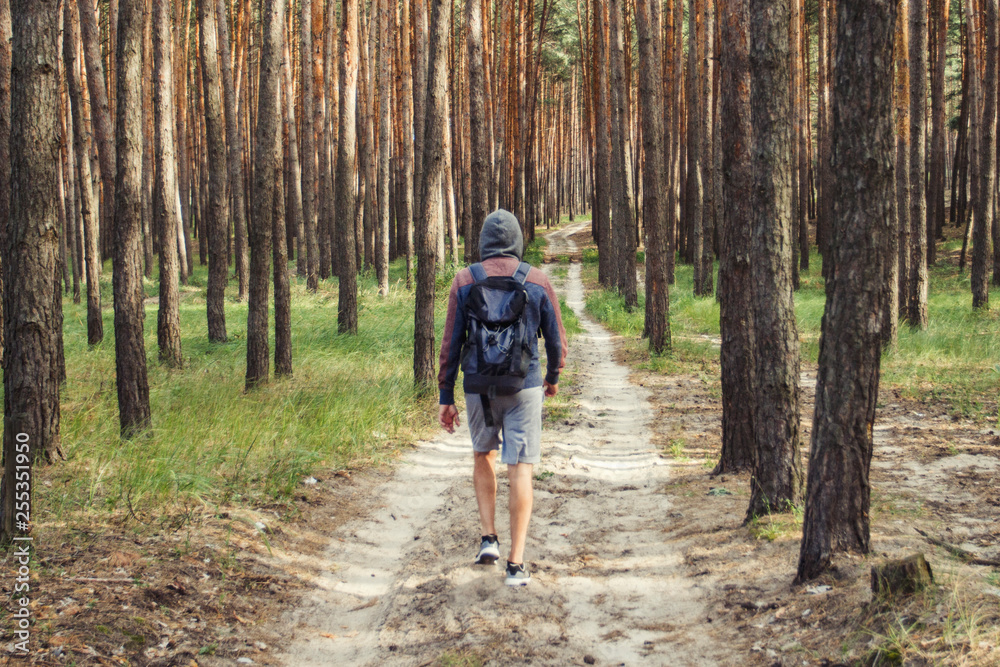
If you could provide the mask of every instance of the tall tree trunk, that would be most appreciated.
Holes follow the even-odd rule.
[[[183,365],[179,316],[178,255],[178,227],[180,212],[177,205],[177,183],[175,170],[173,64],[169,0],[153,0],[154,89],[156,178],[154,185],[154,227],[159,231],[159,294],[157,335],[160,360],[172,367],[179,367]]]
[[[479,260],[479,246],[478,241],[483,222],[489,211],[490,158],[489,153],[483,43],[483,0],[466,0],[466,22],[468,57],[468,75],[469,127],[471,166],[470,182],[471,186],[471,225],[466,240],[466,260],[472,264]]]
[[[246,208],[243,167],[243,127],[237,114],[235,89],[229,37],[229,22],[227,16],[225,0],[217,0],[218,32],[218,50],[224,95],[224,103],[228,157],[227,164],[231,211],[235,235],[235,248],[236,270],[238,278],[238,297],[240,301],[246,299],[250,281],[248,252]]]
[[[751,84],[749,62],[749,0],[720,0],[720,8],[721,130],[722,170],[724,214],[720,237],[719,297],[720,304],[722,415],[722,449],[715,475],[752,469],[754,452],[755,373],[753,319],[751,291],[751,265],[753,170],[750,94]]]
[[[312,35],[312,0],[301,0],[300,45],[302,105],[301,132],[302,193],[304,226],[303,250],[306,257],[306,268],[307,290],[314,292],[318,289],[319,253],[317,227],[316,196],[316,158],[314,116],[315,93],[311,62],[313,56]]]
[[[328,2],[325,9],[321,2],[313,16],[313,46],[314,50],[313,63],[314,88],[316,95],[314,106],[314,129],[316,133],[316,144],[318,156],[317,211],[318,218],[317,231],[319,254],[319,279],[327,280],[331,275],[333,261],[331,257],[331,221],[333,213],[332,191],[333,187],[330,151],[333,138],[330,126],[334,119],[328,118],[327,109],[333,100],[333,87],[327,84],[327,73],[337,65],[328,60],[327,47],[332,47],[324,13],[329,13],[330,7]]]
[[[59,437],[59,380],[56,371],[56,316],[53,300],[59,293],[54,279],[58,260],[58,98],[58,57],[59,14],[56,0],[13,0],[10,14],[0,6],[0,33],[6,32],[9,16],[19,17],[13,25],[11,45],[10,170],[10,216],[4,225],[4,352],[4,464],[0,542],[9,543],[12,538],[26,535],[31,529],[29,515],[18,508],[17,471],[29,470],[33,462],[62,458]]]
[[[114,190],[116,174],[114,137],[106,84],[100,51],[101,45],[100,33],[95,14],[94,0],[77,0],[82,32],[83,48],[91,106],[91,115],[96,139],[103,190],[101,201],[101,250],[103,258],[110,257],[113,233],[115,194]]]
[[[292,39],[290,33],[285,39],[283,51],[284,88],[284,121],[287,128],[289,169],[292,181],[286,185],[287,190],[286,195],[291,205],[286,210],[289,237],[293,235],[301,242],[300,230],[304,228],[303,214],[302,178],[298,147],[297,125],[295,119],[295,103],[289,41]],[[305,278],[306,270],[304,254],[300,252],[296,255],[297,267],[297,275]],[[286,249],[286,253],[293,251],[290,243]]]
[[[416,236],[417,246],[417,277],[414,352],[414,380],[419,388],[428,389],[434,385],[434,351],[435,344],[434,311],[436,262],[436,238],[433,217],[438,215],[441,204],[441,181],[445,165],[444,152],[444,134],[447,116],[448,42],[451,12],[451,0],[432,0],[430,25],[431,29],[428,59],[424,145],[422,164],[421,206]]]
[[[612,170],[612,207],[613,215],[612,242],[616,247],[615,283],[627,309],[637,306],[637,293],[635,265],[635,239],[636,229],[630,199],[631,194],[625,168],[628,158],[627,150],[628,140],[628,115],[629,111],[627,83],[625,77],[621,0],[609,0],[610,31],[609,36],[611,69],[612,129],[613,164],[618,166]]]
[[[227,167],[225,128],[222,110],[217,42],[216,5],[212,0],[199,0],[199,36],[201,56],[202,82],[205,118],[206,152],[209,182],[209,201],[203,212],[205,216],[209,269],[207,296],[208,339],[213,342],[223,342],[227,339],[225,318],[224,299],[227,280],[228,230],[226,211],[226,189]]]
[[[411,11],[413,22],[413,102],[414,190],[413,203],[415,216],[422,215],[423,207],[421,200],[423,184],[423,155],[426,144],[425,140],[427,96],[429,70],[428,53],[429,49],[428,0],[412,0]],[[411,278],[408,274],[407,279],[408,288],[411,283]],[[432,229],[436,230],[436,223],[431,220]],[[374,61],[375,55],[373,51],[371,56]],[[415,228],[415,238],[418,233]]]
[[[12,32],[10,0],[0,0],[0,221],[7,221],[0,225],[0,301],[4,300],[6,280],[5,272],[6,258],[7,229],[10,224],[11,186],[11,166],[10,143],[11,121],[11,96]],[[3,366],[5,339],[5,323],[4,305],[0,302],[0,367]],[[82,114],[82,105],[78,107],[74,101],[75,118]],[[70,76],[71,84],[75,75],[71,71]],[[77,152],[78,161],[82,156]],[[6,448],[3,455],[7,456]],[[87,156],[82,157],[87,160]]]
[[[896,141],[895,165],[898,284],[898,319],[907,317],[910,299],[910,230],[909,217],[910,195],[909,179],[910,167],[909,138],[910,134],[909,101],[910,74],[909,59],[909,0],[899,0],[898,15],[896,25],[894,43],[895,81]]]
[[[394,14],[390,7],[390,0],[379,0],[379,29],[380,33],[377,71],[379,107],[378,174],[377,188],[378,214],[375,237],[375,265],[379,294],[383,296],[388,295],[389,231],[389,220],[390,216],[389,201],[390,175],[389,171],[391,82],[392,78],[390,38],[392,34],[392,18]]]
[[[927,36],[927,0],[910,0],[909,13],[910,29],[909,58],[910,72],[910,219],[910,258],[908,322],[912,328],[925,328],[927,324],[927,295],[928,289],[927,244],[935,239],[927,239],[926,163],[926,122]]]
[[[142,151],[142,74],[143,0],[122,0],[119,16],[116,62],[117,68],[116,113],[116,164],[113,281],[116,367],[116,380],[122,437],[133,437],[150,426],[150,409],[144,340],[143,336],[145,312],[143,304],[141,238],[142,191],[141,173]]]
[[[699,293],[705,297],[713,294],[715,208],[714,197],[714,163],[715,155],[714,146],[713,113],[715,106],[713,95],[713,87],[715,76],[714,27],[714,0],[704,0],[704,53],[701,72],[701,88],[700,95],[703,102],[700,119],[701,123],[703,186],[702,219],[701,232],[702,239],[701,268],[701,282]],[[695,257],[695,263],[700,259]]]
[[[935,37],[935,51],[932,66],[931,90],[932,106],[931,116],[932,128],[930,146],[930,179],[928,193],[927,233],[928,237],[928,263],[934,263],[936,258],[936,241],[944,228],[945,210],[945,137],[947,132],[946,121],[945,79],[949,8],[951,3],[947,0],[932,0],[932,10],[933,30]]]
[[[76,168],[79,186],[78,195],[83,225],[87,290],[87,317],[88,343],[93,346],[103,341],[103,322],[99,279],[101,268],[99,241],[98,207],[92,186],[90,125],[85,122],[82,84],[80,76],[82,72],[79,53],[80,29],[77,11],[71,9],[65,13],[65,28],[64,48],[69,92],[72,103]],[[0,207],[4,206],[7,200],[0,197]],[[8,144],[4,142],[0,150],[6,150]],[[9,178],[0,182],[9,183]]]
[[[338,218],[338,238],[341,254],[339,262],[340,267],[338,313],[338,330],[344,333],[357,333],[358,325],[357,284],[357,267],[355,213],[356,203],[354,185],[357,179],[356,166],[356,117],[359,40],[359,9],[357,0],[344,0],[341,24],[339,68],[340,87],[338,120],[339,128],[336,189]]]
[[[611,157],[612,147],[610,125],[609,57],[607,43],[607,24],[604,14],[606,3],[594,3],[594,50],[595,66],[593,70],[593,79],[595,161],[594,204],[593,219],[599,253],[599,282],[606,287],[614,286],[616,268],[614,243],[611,238]]]
[[[404,247],[400,249],[401,254],[405,252],[408,277],[412,272],[413,253],[414,181],[414,146],[410,139],[413,135],[413,64],[411,56],[411,31],[410,0],[404,0],[400,5],[400,24],[397,28],[400,38],[400,61],[398,65],[401,77],[401,87],[398,101],[401,118],[403,140],[398,151],[401,164],[402,183],[400,185],[401,199],[399,209],[403,220],[397,222],[404,227],[401,234]]]
[[[700,259],[703,253],[704,239],[702,222],[704,214],[703,154],[704,143],[702,132],[705,126],[701,119],[701,114],[707,112],[702,107],[701,87],[704,74],[704,0],[692,0],[692,6],[689,12],[689,63],[687,97],[688,120],[687,137],[687,178],[685,210],[685,224],[689,232],[688,257],[693,263],[694,286],[693,291],[696,296],[702,296],[703,278],[703,265]]]
[[[282,190],[286,188],[293,189],[300,184],[300,179],[287,170],[288,178],[283,182],[276,177],[277,189],[274,200],[274,212],[272,216],[272,240],[274,299],[274,330],[275,350],[274,355],[275,377],[292,375],[292,359],[290,313],[289,249],[287,225],[293,224],[286,217],[286,202],[292,201]],[[288,76],[288,43],[290,38],[283,26],[281,33],[284,72],[278,87],[287,90],[286,84]],[[279,91],[276,111],[284,120],[289,117],[287,110],[283,112],[282,107],[290,96],[284,97],[285,91]],[[282,130],[278,128],[276,160],[282,161],[281,149]],[[288,149],[290,153],[294,144],[289,142]],[[272,27],[265,34],[270,34]]]
[[[892,110],[892,39],[895,17],[895,0],[840,0],[838,4],[838,35],[833,80],[832,170],[836,178],[833,182],[830,256],[836,266],[826,284],[827,298],[823,322],[807,495],[797,581],[811,580],[830,567],[833,553],[845,551],[869,553],[870,467],[881,355],[880,327],[863,325],[866,320],[880,321],[886,291],[869,288],[882,282],[893,230],[891,220],[894,195],[892,160],[894,148]]]
[[[648,246],[646,250],[646,327],[651,352],[658,354],[671,347],[669,323],[669,296],[666,268],[668,247],[667,238],[667,171],[664,164],[664,122],[662,74],[662,64],[660,48],[661,21],[659,0],[638,0],[636,7],[636,24],[638,32],[641,64],[639,90],[641,100],[643,148],[645,155],[643,166],[643,217],[648,235]]]
[[[973,246],[971,268],[971,285],[974,308],[989,308],[989,298],[990,248],[995,220],[996,140],[997,104],[997,0],[981,0],[981,20],[979,24],[985,57],[984,66],[985,75],[982,88],[980,131],[979,138],[981,148],[979,152],[978,172],[973,172],[978,180],[978,196],[973,198]],[[970,67],[970,72],[977,71]]]
[[[263,13],[263,42],[261,55],[254,172],[253,207],[249,240],[250,244],[250,275],[247,329],[247,363],[245,384],[247,389],[267,381],[269,368],[268,329],[268,309],[269,275],[273,221],[278,190],[276,185],[280,172],[280,144],[281,118],[279,101],[282,87],[282,61],[284,0],[278,0],[267,5]],[[275,245],[282,245],[284,239],[275,237]]]
[[[800,502],[802,475],[799,447],[799,349],[791,287],[790,144],[792,138],[790,119],[788,38],[789,0],[750,0],[750,28],[751,114],[753,131],[754,179],[751,203],[752,240],[751,247],[753,260],[751,269],[756,375],[755,440],[756,444],[748,519],[775,511],[784,511]]]
[[[12,23],[10,86],[11,100],[9,138],[9,217],[5,223],[4,274],[4,392],[5,412],[4,427],[3,538],[14,535],[14,466],[62,458],[59,430],[59,388],[55,298],[62,298],[57,282],[59,197],[58,118],[58,52],[59,18],[57,1],[13,0],[10,14],[19,18]],[[18,453],[28,453],[28,460],[16,457]]]

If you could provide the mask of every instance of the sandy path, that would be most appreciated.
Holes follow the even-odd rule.
[[[528,588],[511,589],[503,585],[501,567],[472,566],[479,534],[473,490],[467,428],[420,446],[406,458],[390,482],[373,491],[372,502],[380,506],[371,518],[346,524],[332,536],[327,571],[286,620],[293,627],[291,644],[283,659],[287,665],[432,665],[444,654],[469,652],[495,664],[598,664],[699,665],[724,663],[704,626],[705,611],[696,583],[684,575],[681,552],[662,538],[670,520],[670,503],[662,489],[670,468],[650,443],[648,392],[629,382],[629,369],[614,362],[611,335],[585,315],[579,264],[573,264],[561,289],[586,330],[572,341],[568,364],[575,373],[577,414],[543,433],[543,460],[535,472],[552,472],[536,482],[535,509],[525,555],[534,576]],[[502,551],[509,546],[505,471],[501,469],[497,519]],[[549,235],[549,254],[570,254],[576,248],[568,236],[589,223],[581,223]]]

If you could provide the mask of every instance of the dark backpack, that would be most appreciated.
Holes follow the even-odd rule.
[[[488,277],[481,263],[473,264],[470,269],[475,282],[470,291],[465,304],[467,335],[461,364],[464,375],[464,388],[466,392],[485,396],[514,394],[522,389],[531,362],[532,354],[524,317],[528,296],[524,285],[531,266],[523,261],[513,275]]]

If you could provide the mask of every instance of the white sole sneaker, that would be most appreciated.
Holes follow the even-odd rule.
[[[477,559],[475,560],[475,564],[484,565],[493,565],[500,557],[498,542],[486,542],[484,541],[481,546]]]
[[[505,584],[508,586],[526,586],[530,582],[531,576],[527,569],[523,567],[516,569],[507,568],[506,571]]]

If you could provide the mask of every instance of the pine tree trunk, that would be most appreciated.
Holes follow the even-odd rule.
[[[263,40],[261,58],[254,163],[254,186],[252,194],[252,213],[249,233],[250,255],[250,273],[247,330],[247,361],[245,386],[248,390],[267,381],[269,372],[268,319],[269,276],[272,235],[276,202],[280,198],[276,184],[280,176],[280,155],[281,117],[279,100],[281,95],[282,79],[284,0],[276,0],[263,8]],[[274,237],[275,245],[283,245],[284,238]]]
[[[624,62],[621,0],[609,0],[608,6],[610,21],[609,39],[611,68],[612,138],[613,164],[618,166],[612,169],[612,209],[613,213],[612,242],[616,247],[615,283],[627,309],[637,306],[637,295],[635,265],[635,237],[636,231],[630,199],[631,195],[625,168],[628,157],[626,150],[628,139],[628,96]]]
[[[444,152],[444,134],[447,116],[448,45],[451,11],[451,0],[432,0],[431,8],[426,97],[426,109],[422,166],[421,206],[416,236],[417,246],[417,277],[414,352],[414,381],[419,388],[428,389],[434,386],[434,356],[435,348],[434,310],[436,259],[436,239],[433,218],[440,213],[442,177],[445,165]]]
[[[719,298],[720,305],[722,414],[722,445],[720,459],[713,474],[730,473],[752,469],[754,450],[755,371],[751,282],[752,198],[753,184],[752,133],[750,99],[749,36],[749,0],[720,0],[721,54],[721,146],[723,157],[722,171],[724,212],[720,240]]]
[[[643,217],[648,235],[648,246],[646,250],[646,327],[651,352],[658,354],[671,347],[669,323],[669,295],[666,270],[667,242],[667,171],[664,165],[664,89],[662,83],[662,64],[660,48],[661,21],[659,0],[638,0],[636,7],[636,24],[638,32],[641,65],[639,73],[639,92],[641,100],[643,149],[645,154],[643,166]]]
[[[470,182],[471,188],[471,225],[466,240],[466,261],[472,263],[479,261],[479,238],[483,222],[489,211],[490,160],[488,138],[483,42],[483,0],[466,0],[466,20],[468,59],[468,75],[469,127],[471,166]]]
[[[390,177],[389,169],[390,143],[391,59],[390,37],[392,33],[392,18],[395,13],[390,11],[390,0],[379,0],[379,32],[380,30],[377,72],[379,105],[378,177],[377,185],[378,215],[375,237],[375,265],[379,294],[383,296],[388,294],[389,233],[389,199]]]
[[[703,186],[702,217],[701,234],[702,238],[701,269],[701,282],[699,293],[704,296],[713,295],[714,271],[714,253],[713,246],[715,209],[714,202],[714,172],[713,112],[715,105],[713,95],[714,67],[714,0],[704,0],[704,54],[701,71],[701,87],[700,96],[703,104],[700,117],[701,126]],[[695,262],[699,261],[699,257],[695,257]]]
[[[101,201],[101,224],[100,229],[102,258],[110,257],[113,233],[115,194],[114,190],[116,174],[114,137],[107,90],[101,56],[101,37],[95,14],[94,0],[77,0],[81,26],[83,48],[91,106],[91,114],[97,146],[103,190]]]
[[[207,205],[201,210],[204,216],[209,265],[207,296],[208,339],[212,342],[223,342],[227,339],[225,318],[224,299],[227,280],[228,230],[226,206],[226,192],[227,162],[224,119],[222,109],[217,41],[216,6],[212,0],[199,0],[199,33],[206,143],[207,172],[209,180]]]
[[[177,184],[175,170],[173,64],[170,9],[169,0],[153,0],[154,88],[156,178],[154,185],[154,225],[159,233],[159,294],[157,335],[160,360],[172,367],[181,367],[183,363],[179,315],[178,256],[178,225],[180,213],[177,204]]]
[[[141,238],[142,185],[141,178],[142,144],[142,84],[141,75],[143,16],[143,0],[122,0],[119,17],[116,63],[117,67],[116,116],[117,173],[115,187],[115,240],[113,260],[113,285],[116,363],[116,380],[122,437],[133,437],[150,426],[150,409],[145,350],[143,334],[145,313],[143,304]]]
[[[905,318],[908,312],[910,297],[910,235],[909,212],[910,198],[909,175],[910,170],[909,137],[910,133],[909,100],[910,75],[909,58],[909,0],[899,0],[898,13],[895,32],[894,50],[895,72],[896,154],[895,164],[898,285],[898,317]]]
[[[800,502],[802,474],[799,450],[799,350],[791,287],[791,182],[790,143],[792,139],[790,118],[788,36],[789,0],[750,0],[750,28],[751,114],[753,131],[754,181],[751,201],[752,253],[751,273],[756,367],[755,452],[748,520],[767,513],[784,511]]]
[[[910,179],[910,249],[908,321],[911,327],[923,329],[927,324],[927,294],[928,290],[927,247],[928,242],[926,221],[927,213],[926,188],[926,108],[927,36],[927,0],[910,0],[909,12],[910,30],[909,57],[910,73],[910,135],[909,139]]]
[[[103,323],[99,280],[101,267],[99,241],[98,204],[92,187],[90,126],[85,122],[79,46],[80,36],[79,15],[74,9],[65,13],[65,29],[64,50],[69,92],[73,109],[74,143],[77,176],[79,184],[78,197],[83,224],[87,290],[87,314],[88,344],[95,345],[103,341]],[[9,199],[0,197],[0,208]],[[7,142],[1,142],[2,150],[7,150]],[[9,178],[0,182],[9,182]]]
[[[356,202],[354,188],[357,177],[355,164],[356,156],[356,121],[359,33],[358,27],[359,11],[357,0],[344,0],[340,38],[339,76],[340,80],[339,111],[338,115],[339,131],[337,165],[337,210],[339,214],[338,239],[341,250],[340,264],[338,314],[338,330],[343,333],[357,333],[358,325],[357,280],[357,267],[355,213]]]
[[[300,43],[302,107],[301,120],[301,131],[302,197],[303,203],[304,235],[301,253],[306,256],[306,270],[307,290],[314,292],[318,289],[319,253],[317,229],[316,194],[316,156],[314,118],[314,110],[315,96],[311,62],[313,57],[312,34],[312,0],[301,0]]]
[[[288,139],[287,143],[289,170],[292,181],[286,185],[286,197],[291,205],[286,207],[287,222],[288,228],[286,234],[300,240],[301,236],[299,232],[303,227],[302,175],[298,149],[298,136],[295,118],[295,102],[293,86],[292,65],[290,54],[290,35],[286,35],[283,48],[284,99],[283,110]],[[297,263],[297,274],[304,278],[306,266],[303,254],[298,252],[295,256]],[[286,254],[293,252],[292,248],[294,244],[286,243]]]
[[[946,121],[945,79],[948,24],[948,19],[950,4],[949,0],[932,0],[933,31],[935,36],[935,57],[932,66],[931,92],[932,104],[931,116],[932,128],[930,147],[930,178],[928,194],[928,212],[927,223],[928,245],[928,262],[934,263],[936,256],[936,241],[943,230],[945,217],[945,166],[946,162],[945,137],[947,132]]]
[[[225,0],[217,0],[218,34],[218,49],[224,95],[224,108],[228,148],[227,173],[232,216],[235,235],[235,249],[236,271],[238,278],[238,297],[240,301],[246,300],[250,282],[248,250],[246,208],[243,167],[243,126],[237,114],[235,89],[229,37],[229,22],[227,17]]]
[[[974,178],[978,180],[977,195],[973,199],[973,244],[971,268],[971,285],[974,308],[989,308],[989,298],[990,246],[995,214],[994,210],[996,169],[997,73],[997,0],[981,0],[981,20],[977,21],[983,45],[985,75],[982,88],[981,103],[982,112],[979,135],[980,148],[977,171],[973,171]],[[976,68],[970,68],[970,72],[975,72]]]
[[[289,260],[288,254],[290,245],[287,241],[286,201],[285,189],[296,186],[300,181],[290,177],[284,180],[276,179],[277,190],[274,200],[274,212],[272,216],[272,247],[274,294],[274,336],[275,346],[274,357],[275,377],[292,375],[292,359],[290,313],[290,284],[288,264]],[[282,118],[286,117],[282,109],[285,101],[283,92],[278,91],[277,112]],[[281,139],[283,134],[279,128],[277,140],[278,148],[277,160],[282,161]],[[281,37],[283,49],[287,54],[288,38],[283,29]],[[279,86],[284,88],[284,73]]]
[[[60,399],[55,298],[62,298],[55,275],[58,265],[59,169],[58,146],[58,53],[59,17],[57,0],[13,0],[10,15],[19,18],[12,24],[10,84],[9,149],[10,198],[9,218],[5,224],[4,269],[4,467],[1,541],[28,532],[29,528],[17,526],[15,511],[15,461],[18,466],[63,458],[60,443]]]
[[[12,24],[10,6],[10,0],[0,0],[0,220],[8,222],[0,225],[0,301],[4,299],[6,281],[5,277],[7,232],[10,221],[11,189],[11,166],[10,143],[11,121],[11,87],[12,45],[11,40]],[[3,366],[5,339],[5,324],[4,305],[0,303],[0,367]],[[81,111],[73,117],[82,113],[82,106],[76,108]]]
[[[605,3],[596,3],[594,10],[594,57],[593,82],[595,153],[595,182],[593,219],[599,254],[599,282],[606,287],[612,287],[616,282],[614,276],[617,267],[614,242],[611,237],[611,150],[610,115],[609,58],[606,33],[607,29],[604,13]]]
[[[694,296],[702,296],[703,278],[703,265],[700,259],[703,253],[704,241],[702,221],[704,214],[703,151],[704,143],[702,132],[705,126],[700,117],[705,111],[702,107],[702,82],[704,75],[704,0],[692,0],[692,6],[689,12],[689,64],[687,98],[688,117],[687,176],[685,223],[689,232],[688,255],[693,264]]]
[[[895,0],[841,0],[838,4],[838,35],[833,78],[832,170],[835,176],[830,194],[833,212],[830,253],[836,269],[826,283],[827,298],[823,322],[807,496],[797,582],[812,579],[830,567],[833,553],[848,551],[864,554],[870,551],[869,509],[870,495],[869,473],[873,443],[872,436],[878,392],[881,349],[881,327],[859,325],[868,318],[878,322],[885,304],[885,291],[869,289],[883,280],[883,267],[888,259],[894,191],[892,160],[894,148],[892,110],[892,39],[895,16]]]
[[[142,70],[142,89],[143,93],[142,102],[143,150],[141,179],[142,187],[142,240],[144,277],[152,279],[154,245],[153,216],[153,194],[154,130],[153,89],[152,12],[150,4],[145,2],[143,23]]]

